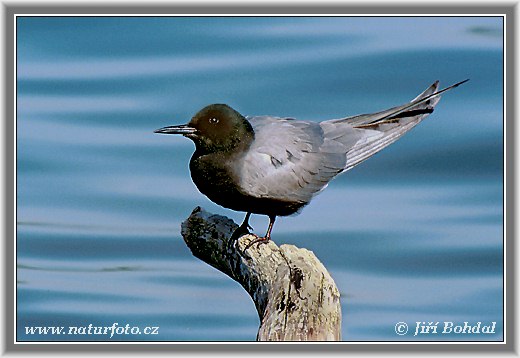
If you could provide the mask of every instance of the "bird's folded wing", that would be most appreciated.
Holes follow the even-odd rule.
[[[423,120],[428,114],[432,113],[440,98],[440,94],[465,82],[463,81],[439,91],[437,81],[409,103],[380,112],[326,121],[319,123],[264,116],[248,118],[255,130],[255,139],[242,163],[241,174],[241,189],[246,193],[255,197],[270,198],[306,203],[317,193],[324,189],[329,181],[340,173],[348,170],[370,157],[395,141]]]
[[[255,140],[243,161],[243,166],[241,170],[241,189],[251,196],[304,203],[308,202],[312,196],[323,189],[331,179],[343,170],[346,164],[346,155],[347,147],[343,143],[330,141],[325,138],[323,130],[318,123],[263,116],[248,118],[255,131]]]

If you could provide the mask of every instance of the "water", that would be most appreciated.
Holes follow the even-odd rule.
[[[180,224],[197,204],[240,222],[244,215],[217,206],[199,194],[189,178],[188,162],[194,147],[189,140],[153,134],[153,130],[166,125],[184,123],[199,109],[209,103],[225,102],[247,115],[268,114],[318,120],[376,111],[408,101],[438,78],[444,86],[470,77],[471,81],[445,95],[433,115],[398,142],[336,180],[298,216],[278,219],[272,238],[278,243],[290,243],[312,250],[332,274],[342,294],[343,338],[348,341],[449,340],[503,340],[503,225],[502,18],[467,17],[379,18],[238,18],[108,17],[62,18],[26,17],[18,19],[17,191],[17,340],[57,340],[254,341],[259,322],[251,300],[238,284],[192,256],[180,237]],[[495,334],[397,336],[394,324],[405,321],[413,332],[416,321],[452,321],[456,324],[497,322]],[[27,326],[111,326],[116,322],[118,326],[159,327],[157,335],[73,335],[27,334]],[[254,216],[251,223],[258,233],[264,233],[268,218]]]

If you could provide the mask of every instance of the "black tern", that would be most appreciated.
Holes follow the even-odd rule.
[[[190,162],[191,177],[197,188],[213,202],[232,210],[246,212],[244,221],[237,231],[248,233],[250,213],[268,215],[269,225],[265,236],[254,241],[247,246],[259,241],[269,241],[276,216],[287,216],[299,212],[314,196],[322,191],[334,177],[352,168],[394,142],[432,113],[442,93],[463,84],[466,80],[438,91],[439,81],[434,83],[409,103],[379,112],[317,122],[269,116],[244,116],[226,104],[212,104],[201,109],[187,124],[164,127],[154,132],[166,134],[180,134],[192,140],[196,148]]]

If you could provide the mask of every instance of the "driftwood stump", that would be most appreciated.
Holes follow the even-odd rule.
[[[279,247],[273,242],[255,244],[244,252],[245,247],[258,236],[247,234],[236,239],[231,237],[238,225],[226,217],[209,213],[197,206],[186,221],[182,223],[182,235],[193,255],[224,273],[241,284],[253,299],[261,322],[257,336],[257,341],[332,341],[341,339],[341,317],[340,294],[332,278],[325,268],[311,251],[290,245],[283,245]]]

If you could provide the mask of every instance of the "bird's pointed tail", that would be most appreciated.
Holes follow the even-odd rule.
[[[413,117],[420,115],[426,115],[432,113],[436,104],[440,98],[440,94],[441,94],[462,84],[470,80],[468,79],[457,83],[441,90],[436,91],[438,87],[439,81],[437,81],[426,90],[409,103],[398,107],[395,107],[394,110],[389,110],[390,113],[386,114],[380,118],[375,119],[367,123],[356,125],[355,128],[370,128],[371,126],[375,126],[386,123],[396,123],[399,119]]]
[[[347,153],[347,162],[344,172],[355,166],[394,142],[419,123],[433,111],[435,106],[440,99],[441,94],[462,84],[468,81],[467,79],[440,90],[438,89],[439,81],[435,82],[418,96],[408,103],[379,112],[370,114],[364,114],[346,118],[333,120],[328,122],[338,125],[342,123],[348,124],[356,130],[361,133],[361,138],[351,147]]]

